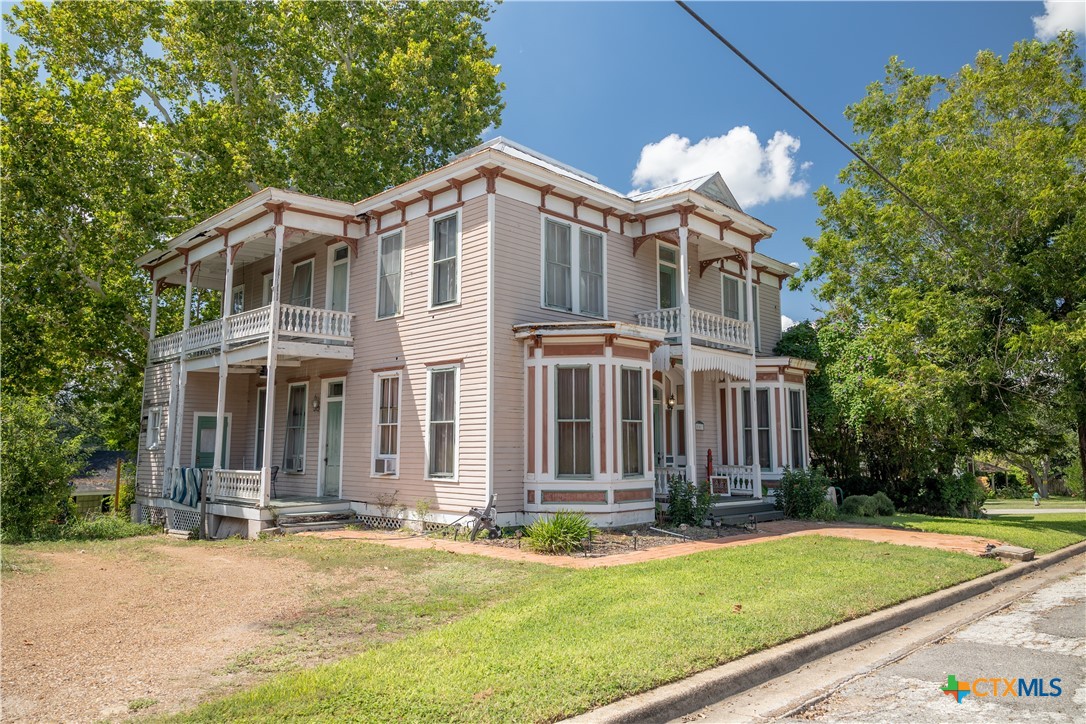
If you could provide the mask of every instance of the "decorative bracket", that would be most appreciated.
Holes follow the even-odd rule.
[[[655,237],[655,234],[642,235],[644,236],[635,237],[633,240],[633,255],[635,258],[637,254],[642,245],[651,239]]]
[[[699,263],[700,269],[699,273],[699,277],[703,277],[706,270],[718,262],[722,261],[727,257],[718,257],[716,258],[701,260]]]

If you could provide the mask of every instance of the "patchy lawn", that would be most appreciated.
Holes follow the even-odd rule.
[[[845,518],[848,522],[899,527],[932,532],[974,536],[999,540],[1009,544],[1035,549],[1038,554],[1048,553],[1086,539],[1086,514],[1080,513],[1025,515],[1000,515],[996,518],[982,519],[942,518],[916,514],[898,514],[894,516]]]
[[[499,602],[479,598],[477,611],[442,626],[420,631],[336,663],[277,677],[254,688],[205,705],[181,718],[192,721],[300,719],[398,721],[554,721],[785,641],[1001,568],[997,561],[941,551],[830,538],[803,537],[775,541],[628,566],[580,571],[523,567],[514,581],[498,576],[491,591]],[[469,586],[483,559],[464,557],[461,586]],[[394,551],[356,544],[374,558],[397,555]],[[396,559],[406,562],[418,554],[404,551]],[[303,556],[322,555],[319,547],[305,549]],[[380,597],[370,597],[358,605],[372,606]]]

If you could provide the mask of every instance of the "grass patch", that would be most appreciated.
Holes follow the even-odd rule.
[[[1041,500],[1040,509],[1081,509],[1086,508],[1086,503],[1083,499],[1067,496],[1051,496]],[[986,500],[983,506],[986,510],[997,512],[1003,509],[1025,509],[1034,507],[1032,499],[1005,499],[991,498]]]
[[[138,698],[128,702],[128,708],[129,712],[136,712],[153,706],[158,703],[156,699],[150,698]]]
[[[205,705],[181,718],[190,721],[298,719],[397,721],[553,721],[674,680],[770,646],[1001,568],[997,561],[926,549],[832,538],[803,537],[635,565],[578,571],[524,567],[524,578],[492,587],[501,601],[442,626],[431,628],[340,662],[275,678],[254,688]],[[464,572],[487,568],[482,559],[470,559]],[[420,553],[382,549],[380,556]]]
[[[1014,545],[1034,549],[1038,554],[1048,553],[1086,539],[1086,514],[1078,513],[1027,515],[1001,515],[995,518],[985,519],[944,518],[915,514],[900,514],[893,516],[869,518],[849,518],[849,522],[906,528],[931,532],[973,536],[998,540]]]
[[[117,540],[131,537],[155,535],[162,532],[160,527],[155,525],[135,523],[126,517],[107,514],[103,514],[85,518],[79,517],[60,525],[50,525],[40,530],[35,540],[43,541],[72,541]]]

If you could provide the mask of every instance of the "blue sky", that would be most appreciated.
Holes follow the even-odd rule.
[[[485,32],[497,49],[506,106],[499,133],[598,177],[601,182],[623,192],[677,175],[689,178],[717,165],[739,198],[746,211],[779,229],[774,237],[759,245],[759,250],[783,261],[804,263],[810,255],[801,239],[817,234],[818,207],[810,193],[823,184],[837,187],[837,174],[850,158],[846,152],[672,2],[509,2],[498,7]],[[949,75],[969,63],[982,48],[1006,56],[1015,42],[1063,25],[1082,30],[1083,1],[1069,3],[1015,2],[743,2],[691,3],[697,12],[847,141],[853,137],[842,110],[863,97],[868,83],[881,79],[888,57],[895,55],[920,72]],[[814,295],[807,289],[782,295],[782,314],[796,320],[817,317]],[[634,182],[644,146],[659,143],[673,133],[679,138],[652,147]],[[1032,18],[1046,18],[1037,29]]]

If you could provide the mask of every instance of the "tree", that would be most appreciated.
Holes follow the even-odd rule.
[[[987,50],[951,78],[919,75],[894,57],[883,81],[870,85],[865,98],[845,111],[856,132],[858,151],[935,216],[934,223],[857,161],[848,165],[839,176],[846,188],[839,194],[823,187],[815,193],[822,210],[819,237],[806,240],[814,255],[801,280],[820,283],[816,293],[829,307],[827,324],[847,331],[833,357],[856,362],[849,399],[852,409],[887,410],[889,419],[904,420],[922,449],[927,437],[931,454],[924,466],[944,468],[949,458],[985,446],[985,440],[999,439],[994,419],[1023,435],[1031,435],[1039,406],[1053,406],[1052,420],[1065,411],[1078,429],[1080,459],[1086,460],[1086,209],[1086,89],[1083,84],[1083,59],[1070,32],[1053,42],[1019,41],[1005,60]]]
[[[81,469],[81,436],[62,435],[62,425],[58,423],[56,406],[41,398],[24,398],[5,396],[0,421],[0,524],[0,532],[4,541],[24,540],[31,537],[50,521],[64,514],[70,495],[70,479]]]
[[[132,266],[133,260],[187,227],[268,185],[350,201],[358,200],[441,165],[450,155],[478,142],[481,132],[500,123],[502,86],[481,26],[491,12],[489,3],[320,2],[53,2],[27,1],[13,7],[4,19],[24,44],[14,52],[4,45],[0,139],[4,168],[2,317],[3,391],[15,394],[72,395],[107,445],[134,449],[147,334],[148,280]],[[179,328],[180,294],[168,290],[159,330]],[[216,294],[197,297],[197,314],[218,315]]]

